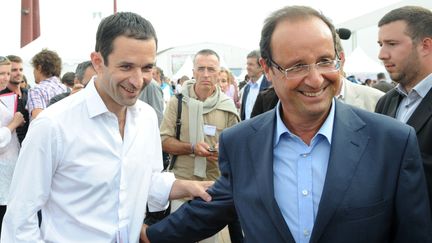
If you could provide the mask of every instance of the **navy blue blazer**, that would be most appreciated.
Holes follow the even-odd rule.
[[[334,243],[345,242],[355,243],[410,242],[432,242],[432,227],[422,163],[414,129],[389,117],[365,111],[337,102],[336,103],[334,127],[329,162],[323,190],[310,242]],[[197,199],[190,201],[169,217],[148,228],[147,233],[152,243],[165,242],[193,242],[211,235],[224,227],[237,213],[245,236],[245,242],[254,243],[262,243],[295,242],[274,197],[273,172],[273,134],[275,127],[276,114],[274,109],[226,130],[221,134],[219,146],[220,150],[219,159],[221,176],[209,190],[214,200],[208,203]]]
[[[241,120],[245,120],[245,106],[248,94],[250,89],[250,85],[248,84],[247,84],[244,89],[242,97],[242,101],[240,111],[240,116]],[[270,82],[267,80],[265,75],[263,75],[263,77],[259,90],[262,91],[266,89],[270,86]]]

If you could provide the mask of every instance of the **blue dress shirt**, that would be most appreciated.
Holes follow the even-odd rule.
[[[305,144],[298,136],[289,131],[281,119],[280,110],[281,106],[279,101],[277,108],[276,128],[273,143],[274,163],[273,167],[274,173],[274,188],[275,198],[286,222],[294,238],[297,243],[309,242],[317,213],[326,175],[330,151],[335,109],[334,98],[333,100],[329,115],[317,133],[312,139],[310,145]]]

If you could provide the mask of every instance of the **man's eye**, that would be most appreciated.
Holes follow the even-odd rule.
[[[126,70],[126,71],[131,69],[131,66],[129,65],[123,65],[120,67],[122,70]]]
[[[307,69],[307,65],[298,65],[294,66],[287,71],[294,72],[300,72],[304,70],[306,67]]]

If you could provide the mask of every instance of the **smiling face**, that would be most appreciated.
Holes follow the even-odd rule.
[[[399,20],[384,25],[380,27],[378,36],[379,36],[378,42],[380,46],[379,58],[382,60],[392,80],[397,82],[404,86],[408,86],[413,87],[421,80],[424,75],[420,70],[421,65],[419,59],[419,54],[417,49],[418,45],[414,44],[411,38],[406,33],[407,25],[405,21]]]
[[[325,73],[321,73],[317,71],[315,67],[311,68],[309,73],[304,77],[292,79],[287,79],[283,73],[274,67],[269,67],[262,59],[261,62],[268,77],[272,82],[276,92],[282,103],[284,120],[289,126],[290,120],[301,121],[324,121],[330,109],[332,100],[340,83],[339,71]],[[296,20],[283,20],[277,24],[271,38],[271,44],[273,60],[278,64],[285,69],[297,65],[315,64],[324,60],[335,59],[336,55],[331,31],[327,25],[321,20],[315,17]]]
[[[146,40],[139,40],[122,36],[118,36],[113,42],[113,49],[108,58],[108,64],[105,63],[100,53],[92,53],[92,62],[97,72],[96,88],[109,110],[113,112],[124,109],[125,107],[134,105],[140,93],[144,87],[144,81],[152,79],[152,71],[156,55],[156,44],[154,39]]]

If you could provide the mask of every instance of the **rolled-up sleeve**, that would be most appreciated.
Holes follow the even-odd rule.
[[[149,195],[148,199],[148,203],[149,211],[152,212],[165,210],[168,206],[168,201],[169,195],[171,191],[172,186],[175,180],[175,177],[173,173],[167,172],[159,173],[161,172],[153,172]]]

